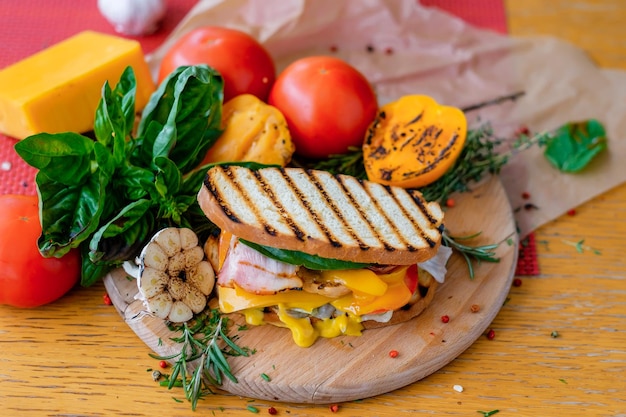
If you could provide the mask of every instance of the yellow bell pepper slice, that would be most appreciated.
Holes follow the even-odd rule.
[[[424,95],[408,95],[382,106],[379,110],[376,118],[370,126],[365,138],[363,148],[364,163],[368,179],[379,183],[407,188],[418,188],[428,185],[440,178],[455,163],[463,148],[467,133],[467,123],[464,113],[458,108],[440,105],[432,98]]]
[[[251,94],[242,94],[231,99],[223,105],[222,122],[223,132],[215,143],[208,151],[202,163],[253,161],[265,164],[274,164],[284,166],[290,161],[295,149],[283,114],[276,108],[265,103]]]

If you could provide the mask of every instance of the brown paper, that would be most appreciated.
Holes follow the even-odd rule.
[[[463,107],[521,91],[526,93],[517,100],[466,113],[471,126],[489,120],[498,136],[510,138],[521,125],[536,132],[552,130],[568,122],[596,118],[606,127],[610,148],[579,174],[565,174],[550,166],[538,147],[516,154],[500,173],[523,236],[576,206],[625,181],[626,171],[619,163],[626,158],[626,114],[623,109],[626,98],[626,72],[598,68],[583,51],[566,42],[553,38],[516,38],[473,27],[458,18],[437,9],[424,7],[413,0],[386,1],[382,0],[357,1],[315,0],[205,0],[199,2],[158,50],[147,58],[155,73],[163,53],[183,34],[199,26],[216,25],[236,28],[251,34],[265,45],[275,59],[279,71],[296,58],[309,55],[335,55],[354,65],[372,82],[382,104],[406,94],[427,94],[444,104]],[[536,208],[517,210],[526,203],[530,203]],[[525,191],[532,197],[525,201],[521,196]]]

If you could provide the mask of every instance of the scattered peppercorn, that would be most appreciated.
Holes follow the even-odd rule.
[[[553,338],[557,338],[559,335],[560,334],[556,331],[552,331],[551,333],[551,337]]]
[[[331,412],[335,413],[338,412],[339,408],[339,405],[337,404],[331,404],[329,408]]]
[[[389,47],[388,46],[385,50],[385,54],[388,55],[392,55],[394,51],[393,52],[393,48]]]
[[[154,370],[151,375],[154,381],[158,381],[161,377],[162,375],[160,371],[156,370]]]
[[[515,278],[513,281],[513,286],[518,287],[520,287],[522,284],[522,280],[519,278]]]
[[[369,44],[366,47],[367,52],[371,53],[375,50],[373,45]]]
[[[523,192],[522,195],[521,195],[523,199],[529,199],[530,197],[530,193],[526,192]]]
[[[446,206],[449,207],[454,207],[456,203],[454,199],[452,198],[448,198],[446,201]]]
[[[492,329],[490,329],[487,333],[486,337],[488,338],[486,339],[493,340],[495,337],[495,331]]]
[[[268,414],[273,415],[277,415],[278,413],[277,409],[274,407],[269,407],[268,410]]]
[[[531,203],[527,203],[525,204],[524,204],[523,208],[526,210],[539,209],[539,207]]]
[[[527,135],[531,134],[530,133],[530,131],[528,127],[526,126],[520,126],[522,127],[518,128],[516,132],[515,131],[516,136]]]
[[[576,215],[576,211],[575,209],[571,209],[567,211],[567,215],[572,216]]]
[[[392,350],[389,352],[389,356],[392,358],[396,358],[399,354],[400,353],[396,350]]]
[[[159,363],[159,367],[163,369],[167,368],[168,366],[168,365],[167,361],[163,360],[162,359]]]
[[[470,310],[472,313],[476,313],[480,311],[480,306],[477,304],[473,304],[470,306]]]
[[[106,292],[103,296],[103,301],[105,305],[112,305],[112,301],[107,293]]]
[[[334,53],[338,51],[338,47],[335,45],[331,45],[330,47],[330,51]]]
[[[444,323],[448,323],[450,319],[448,315],[444,315],[442,316],[441,317],[441,321]]]

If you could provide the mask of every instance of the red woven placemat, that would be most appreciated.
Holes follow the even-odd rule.
[[[65,0],[0,0],[0,37],[2,44],[0,51],[0,69],[84,30],[94,30],[105,33],[115,34],[113,28],[98,12],[95,0],[87,1]],[[506,15],[503,0],[420,0],[423,5],[431,7],[438,7],[462,18],[471,24],[503,33],[507,33]],[[36,194],[34,182],[35,170],[27,165],[18,157],[13,148],[16,140],[0,135],[0,194]],[[153,51],[194,5],[197,0],[168,0],[168,12],[160,30],[153,35],[133,38],[141,42],[145,54]],[[534,239],[528,239],[526,246],[521,247],[517,272],[522,275],[538,275],[538,269],[536,259]]]

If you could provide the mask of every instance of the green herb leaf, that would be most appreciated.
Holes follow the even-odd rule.
[[[42,232],[38,242],[39,249],[44,256],[54,256],[59,257],[67,253],[70,249],[78,247],[81,242],[85,240],[98,228],[99,222],[105,207],[105,194],[104,189],[106,185],[102,177],[98,175],[88,176],[83,184],[70,186],[54,180],[47,176],[47,170],[38,172],[36,176],[37,185],[40,196]]]
[[[479,413],[483,414],[484,417],[489,417],[494,415],[500,412],[499,411],[498,409],[494,409],[496,410],[486,411],[476,411]]]
[[[26,138],[16,143],[14,148],[20,157],[27,163],[45,173],[50,180],[69,186],[80,185],[92,172],[92,166],[94,147],[93,141],[89,138],[76,133],[68,132],[57,134],[40,133]]]
[[[601,123],[594,119],[576,123],[568,123],[558,129],[552,133],[546,135],[544,155],[553,166],[563,172],[578,172],[585,168],[596,156],[607,148],[607,142],[605,130]]]
[[[113,217],[95,232],[89,243],[90,255],[91,262],[98,262],[104,260],[121,262],[128,259],[132,259],[133,255],[146,243],[147,238],[154,229],[154,219],[150,211],[152,204],[150,200],[142,199],[133,202],[127,205],[123,208]]]
[[[261,245],[241,239],[240,242],[256,250],[266,256],[270,258],[284,262],[289,264],[302,266],[314,270],[331,270],[354,269],[365,268],[368,264],[345,261],[317,256],[298,251],[273,248],[268,246]]]

